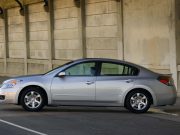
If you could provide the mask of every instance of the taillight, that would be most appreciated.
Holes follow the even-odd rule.
[[[173,79],[169,76],[159,76],[158,79],[160,82],[166,85],[171,86],[173,85]]]

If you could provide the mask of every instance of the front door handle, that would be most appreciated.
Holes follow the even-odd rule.
[[[127,83],[130,83],[134,81],[131,79],[129,79],[124,81]]]
[[[88,81],[85,83],[88,85],[94,84],[94,82]]]

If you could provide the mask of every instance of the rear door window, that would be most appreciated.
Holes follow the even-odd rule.
[[[134,67],[128,65],[116,63],[112,63],[104,62],[101,64],[101,68],[100,75],[103,76],[134,76],[138,75],[138,69]]]

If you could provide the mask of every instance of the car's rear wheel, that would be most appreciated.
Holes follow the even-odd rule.
[[[137,91],[133,91],[128,94],[126,98],[125,104],[126,108],[132,112],[137,113],[143,113],[147,112],[150,107],[151,103],[151,98],[149,94],[150,93],[145,92],[147,91],[139,90],[135,90]]]
[[[21,104],[24,109],[28,111],[38,111],[42,110],[43,106],[44,108],[45,102],[45,96],[43,92],[39,89],[35,87],[30,87],[25,90],[23,92],[20,98]]]

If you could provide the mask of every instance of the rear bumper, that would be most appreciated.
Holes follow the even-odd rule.
[[[168,89],[164,90],[165,92],[157,94],[156,93],[157,97],[157,101],[156,99],[157,103],[155,106],[159,106],[170,105],[174,105],[176,103],[177,97],[177,92],[175,88],[173,87],[169,87]]]

